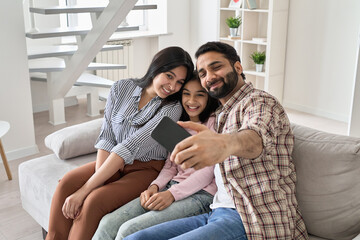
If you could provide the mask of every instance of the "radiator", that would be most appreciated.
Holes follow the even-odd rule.
[[[131,40],[122,40],[120,41],[109,41],[105,44],[110,45],[123,45],[123,49],[117,50],[99,52],[96,57],[96,62],[101,63],[118,64],[122,64],[126,65],[126,69],[112,70],[97,70],[95,75],[111,80],[116,81],[120,79],[129,78],[133,76],[132,72],[133,64],[133,48]]]

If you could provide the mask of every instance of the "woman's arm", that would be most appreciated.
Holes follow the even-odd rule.
[[[90,192],[102,184],[119,170],[122,171],[124,167],[124,161],[121,157],[114,153],[111,153],[103,164],[99,168],[82,187],[73,194],[66,198],[62,210],[65,217],[72,219],[76,218],[82,205],[84,200]]]
[[[97,154],[95,170],[98,171],[98,170],[103,164],[108,157],[109,157],[110,153],[102,149],[98,149]]]
[[[112,128],[111,117],[116,104],[116,101],[119,90],[118,88],[119,86],[118,82],[117,82],[112,85],[106,104],[104,112],[104,118],[101,130],[98,138],[95,144],[96,149],[101,149],[106,151],[111,153],[111,149],[116,145],[116,139]]]
[[[123,157],[125,164],[132,164],[135,159],[139,159],[147,154],[151,151],[154,151],[154,148],[157,148],[159,152],[159,157],[162,156],[165,158],[167,153],[165,149],[160,147],[159,143],[156,142],[151,136],[152,131],[164,116],[167,116],[176,121],[178,120],[181,114],[182,108],[180,103],[164,105],[157,113],[157,114],[150,119],[130,136],[122,141],[122,142],[117,144],[110,152],[114,152]]]

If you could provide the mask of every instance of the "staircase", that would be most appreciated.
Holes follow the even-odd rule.
[[[104,88],[110,88],[113,82],[107,79],[91,74],[97,70],[116,69],[123,69],[127,67],[122,64],[117,64],[95,63],[93,61],[99,51],[109,51],[122,49],[122,45],[106,45],[106,43],[113,33],[117,31],[128,31],[139,30],[138,26],[119,26],[131,10],[139,10],[156,9],[157,5],[135,5],[138,0],[117,0],[111,1],[107,4],[94,4],[91,6],[73,6],[34,7],[32,0],[30,0],[29,6],[31,29],[25,36],[32,39],[55,38],[67,36],[76,36],[76,45],[39,46],[28,48],[29,70],[32,81],[39,81],[46,82],[47,89],[49,110],[49,122],[54,125],[65,123],[64,98],[66,97],[86,94],[87,98],[88,110],[87,115],[92,116],[99,115],[100,108],[99,99],[99,87]],[[42,14],[46,15],[63,14],[68,14],[91,13],[92,28],[86,28],[79,26],[73,27],[45,29],[38,29],[35,23],[33,14]],[[102,95],[101,99],[105,99]]]

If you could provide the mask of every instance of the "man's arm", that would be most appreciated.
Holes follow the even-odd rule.
[[[204,125],[191,122],[178,122],[183,128],[189,128],[200,133],[185,139],[176,145],[170,157],[171,160],[178,164],[181,164],[182,168],[185,169],[192,167],[195,169],[200,169],[206,166],[210,166],[222,162],[231,155],[233,155],[244,158],[252,159],[258,157],[261,153],[263,149],[262,140],[260,136],[253,130],[243,130],[239,132],[228,134],[220,134],[212,132],[206,127]]]

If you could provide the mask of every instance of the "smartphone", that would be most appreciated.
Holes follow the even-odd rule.
[[[188,137],[192,135],[191,134],[167,116],[164,116],[163,118],[158,124],[152,132],[150,136],[154,139],[170,152],[172,152],[176,144]]]

